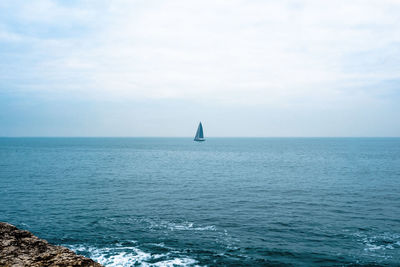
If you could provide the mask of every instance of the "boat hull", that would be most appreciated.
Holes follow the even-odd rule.
[[[197,138],[199,139],[194,139],[194,141],[201,142],[205,141],[205,139],[203,138]]]

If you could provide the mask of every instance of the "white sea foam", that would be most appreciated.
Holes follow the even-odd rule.
[[[68,246],[69,248],[78,253],[88,253],[90,258],[107,267],[129,267],[133,266],[154,267],[162,267],[185,266],[198,266],[197,261],[191,258],[184,256],[179,257],[173,256],[169,253],[163,254],[153,254],[145,252],[134,246],[119,246],[112,248],[104,248],[86,247],[81,245],[79,246]]]
[[[368,243],[367,243],[365,248],[363,249],[366,251],[375,251],[377,250],[386,249],[386,247],[382,245],[376,245]]]
[[[194,226],[194,224],[193,223],[185,222],[183,223],[167,223],[166,226],[168,228],[171,230],[182,231],[216,231],[216,227],[212,225],[208,226]]]
[[[400,236],[399,234],[391,233],[385,233],[377,235],[372,236],[368,236],[365,234],[357,233],[353,235],[356,236],[365,246],[364,251],[376,252],[380,251],[391,250],[400,249]]]
[[[164,243],[152,244],[156,246],[166,248],[169,252],[162,254],[154,254],[146,252],[138,248],[137,242],[133,241],[128,246],[120,244],[116,244],[111,248],[104,248],[86,247],[81,245],[77,246],[66,246],[78,253],[87,255],[91,258],[107,267],[128,267],[132,266],[157,267],[190,266],[199,266],[197,261],[177,251],[172,248],[166,247]],[[188,221],[172,222],[164,220],[151,219],[147,218],[142,218],[137,221],[147,224],[151,230],[155,230],[184,231],[218,231],[214,225],[200,225]],[[221,239],[220,242],[224,243],[229,236],[226,231],[219,233]]]
[[[150,221],[146,221],[150,224],[150,228],[155,229],[162,229],[162,228],[171,230],[172,231],[215,231],[217,230],[215,226],[213,225],[206,226],[196,225],[194,223],[186,221],[178,223],[166,221],[158,221],[148,220]]]

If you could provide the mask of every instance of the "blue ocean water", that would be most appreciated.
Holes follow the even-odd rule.
[[[66,246],[107,266],[205,266],[227,265],[248,266],[285,265],[292,266],[400,265],[400,138],[210,138],[204,143],[194,143],[191,138],[0,138],[0,221],[5,221],[28,230],[52,243]]]

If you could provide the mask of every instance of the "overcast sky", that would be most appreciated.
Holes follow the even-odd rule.
[[[154,0],[130,1],[114,0],[62,1],[40,0],[30,1],[0,0],[0,136],[194,136],[199,120],[203,121],[205,136],[400,136],[400,1],[396,0],[292,0],[282,1],[254,0],[240,1],[236,0],[168,1]]]

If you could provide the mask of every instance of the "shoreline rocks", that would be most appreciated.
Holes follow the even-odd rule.
[[[76,254],[72,251],[64,247],[52,245],[46,241],[35,236],[28,231],[19,229],[11,224],[0,222],[0,267],[18,267],[23,266],[42,267],[46,266],[53,267],[81,267],[85,266],[96,267],[103,267],[101,265],[88,258]]]

